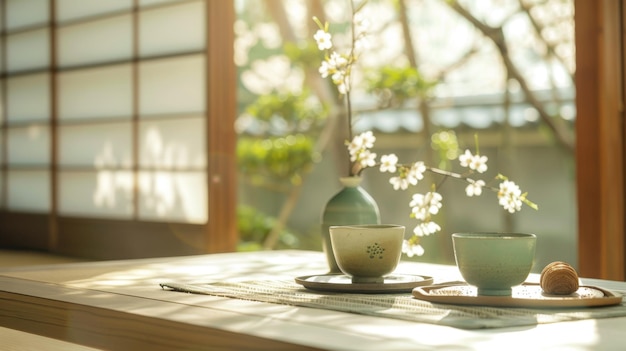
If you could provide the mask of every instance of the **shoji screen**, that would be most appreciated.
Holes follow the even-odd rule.
[[[48,21],[48,4],[30,0],[25,1],[9,1],[6,6],[11,8],[11,16],[3,16],[3,26],[8,35],[4,35],[2,63],[3,71],[7,73],[2,82],[3,109],[2,152],[3,157],[2,188],[3,206],[10,210],[42,213],[50,210],[51,189],[50,178],[50,114],[51,104],[50,75],[48,71],[51,62],[49,37],[51,29],[41,25]]]
[[[234,185],[232,160],[223,163],[224,155],[233,158],[234,74],[231,34],[233,11],[231,2],[195,0],[118,0],[96,1],[74,0],[7,0],[2,3],[2,109],[0,141],[0,206],[4,217],[14,223],[30,219],[44,223],[47,228],[46,246],[52,250],[101,257],[138,256],[202,252],[227,250],[234,248]],[[19,242],[19,225],[0,225],[0,242]],[[212,208],[209,194],[222,198],[222,208]],[[211,88],[211,79],[226,82],[219,91]],[[228,218],[231,223],[220,220],[215,227],[212,213]],[[128,251],[128,255],[100,252],[106,249]],[[30,224],[26,237],[36,237],[35,228]],[[108,243],[115,237],[123,248]],[[225,34],[226,40],[209,40]],[[220,162],[214,162],[215,154],[220,155]],[[209,179],[221,179],[210,184]]]

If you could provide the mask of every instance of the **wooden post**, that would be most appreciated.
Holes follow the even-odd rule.
[[[605,0],[594,2],[583,0],[575,0],[576,41],[577,139],[576,160],[578,203],[579,272],[582,276],[620,280],[625,280],[625,262],[624,258],[625,244],[624,201],[625,197],[624,176],[624,115],[623,104],[624,64],[622,27],[623,23],[623,1]]]

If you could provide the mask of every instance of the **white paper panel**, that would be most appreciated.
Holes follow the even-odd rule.
[[[143,167],[165,168],[172,169],[177,168],[181,169],[194,167],[197,168],[202,168],[206,166],[206,159],[205,120],[201,117],[196,118],[182,118],[174,120],[166,120],[144,121],[140,123],[140,159],[139,163]]]
[[[50,104],[51,98],[49,78],[49,74],[32,74],[34,75],[19,76],[7,79],[7,109],[8,113],[7,118],[8,123],[14,122],[35,121],[46,121],[50,119]]]
[[[144,62],[140,64],[140,114],[144,117],[148,115],[169,114],[183,112],[202,112],[205,108],[205,58],[201,55],[188,56]]]
[[[41,0],[6,0],[6,10],[7,14],[6,23],[8,30],[42,24],[47,22],[49,18],[49,1]]]
[[[59,100],[59,120],[75,120],[80,119],[125,117],[130,118],[132,111],[132,81],[130,64],[124,64],[90,69],[64,72],[58,75]]]
[[[189,223],[206,223],[208,203],[206,174],[202,172],[140,172],[139,178],[140,196],[140,212],[139,216],[141,219],[161,221],[173,221]]]
[[[7,72],[13,72],[34,69],[38,69],[48,67],[50,62],[49,29],[45,28],[36,30],[19,33],[7,36]]]
[[[63,215],[71,215],[118,218],[130,218],[132,214],[132,188],[133,180],[132,173],[128,171],[103,170],[95,172],[59,172],[59,212]]]
[[[8,141],[7,145],[8,149],[8,163],[14,165],[48,165],[50,162],[50,126],[34,124],[26,127],[12,128],[7,129]]]
[[[90,0],[56,0],[56,14],[57,22],[62,22],[86,17],[99,15],[127,10],[131,10],[132,6],[133,0],[108,0],[104,1]]]
[[[172,3],[188,1],[190,0],[139,0],[139,6],[142,7],[150,6],[155,5],[161,4]]]
[[[7,198],[8,202],[7,207],[12,210],[17,210],[29,212],[46,212],[50,210],[51,189],[50,184],[50,175],[48,171],[8,171],[8,194]]]
[[[100,169],[105,168],[132,167],[132,127],[130,122],[123,122],[121,123],[111,123],[94,125],[90,124],[84,125],[68,125],[59,127],[59,165],[64,166],[72,165],[75,166],[93,166]]]
[[[133,38],[132,29],[132,17],[128,14],[99,20],[91,22],[81,23],[61,28],[57,31],[58,35],[58,63],[60,67],[64,67],[87,64],[109,62],[116,60],[130,59],[132,55],[132,42]]]
[[[169,6],[152,10],[145,10],[140,12],[139,47],[140,56],[144,57],[171,53],[186,52],[203,49],[205,46],[205,12],[204,8],[205,4],[202,0],[188,3],[184,3],[174,6]]]

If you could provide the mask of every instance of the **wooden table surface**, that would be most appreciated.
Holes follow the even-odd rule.
[[[292,279],[297,276],[322,273],[326,270],[323,253],[291,250],[116,261],[76,263],[6,269],[0,272],[0,327],[21,331],[15,339],[25,347],[45,337],[95,348],[119,350],[307,350],[311,349],[354,350],[487,350],[492,349],[523,350],[622,350],[626,341],[626,317],[546,324],[528,327],[470,330],[310,308],[255,302],[214,296],[178,293],[161,289],[158,284],[166,281],[197,282],[275,278]],[[407,262],[401,262],[397,272],[435,276],[437,282],[460,279],[456,267]],[[584,283],[625,291],[626,282],[589,280]]]

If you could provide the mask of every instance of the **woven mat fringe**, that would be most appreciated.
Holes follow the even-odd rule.
[[[624,302],[620,305],[607,307],[560,309],[543,309],[503,308],[476,306],[463,306],[436,304],[416,299],[407,294],[373,294],[329,293],[310,291],[290,280],[261,280],[263,281],[224,282],[205,284],[166,283],[159,284],[163,288],[181,292],[209,295],[262,302],[323,309],[418,322],[442,325],[465,329],[500,328],[505,327],[522,326],[578,320],[626,316],[626,306]]]

